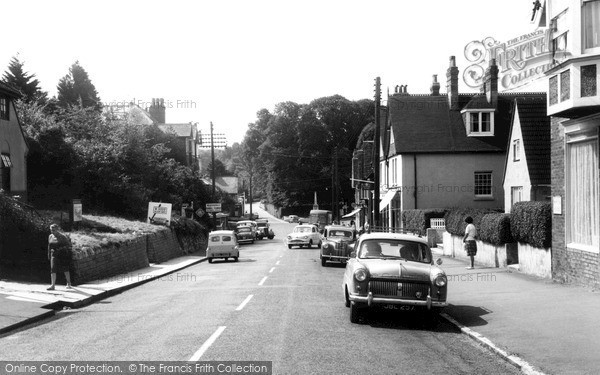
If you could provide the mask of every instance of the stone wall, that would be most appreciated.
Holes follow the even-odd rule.
[[[178,241],[174,231],[164,228],[166,229],[156,233],[146,235],[147,245],[147,251],[148,261],[151,263],[160,263],[178,256],[185,255]]]
[[[491,267],[507,267],[507,244],[497,246],[477,240],[477,255],[474,257],[476,265]],[[461,260],[470,261],[470,259],[464,250],[464,245],[462,241],[463,237],[453,235],[447,232],[445,232],[443,236],[443,247],[444,255],[451,256]]]
[[[545,249],[537,248],[525,243],[519,243],[518,248],[519,270],[524,273],[544,278],[550,279],[552,276],[552,264],[551,249]]]

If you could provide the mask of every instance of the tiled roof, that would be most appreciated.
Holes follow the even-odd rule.
[[[14,98],[19,98],[21,97],[21,93],[15,88],[13,86],[1,81],[0,82],[0,92],[1,92],[10,96]]]
[[[494,116],[494,136],[481,137],[467,136],[461,110],[450,110],[447,95],[432,96],[428,95],[398,95],[390,96],[388,100],[388,115],[390,123],[393,128],[396,153],[426,153],[469,152],[506,152],[515,98],[522,96],[539,96],[543,94],[498,93],[498,103]],[[467,105],[479,106],[486,97],[482,94],[460,94],[458,98],[460,109],[465,109]],[[486,102],[486,108],[492,107]]]
[[[154,124],[154,120],[149,113],[134,103],[130,103],[126,105],[119,104],[113,105],[108,105],[104,106],[103,110],[105,113],[114,115],[128,120],[137,125],[150,125]]]
[[[515,99],[519,116],[521,127],[523,147],[525,154],[530,177],[532,185],[551,185],[551,145],[550,118],[547,114],[547,108],[545,94],[543,98],[533,98],[519,97]]]
[[[195,134],[193,132],[195,128],[194,123],[178,123],[176,124],[162,124],[158,125],[161,130],[166,133],[171,131],[179,137],[190,137],[195,138]]]

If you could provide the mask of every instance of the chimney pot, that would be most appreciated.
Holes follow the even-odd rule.
[[[433,81],[430,89],[431,91],[431,95],[434,96],[439,96],[440,87],[440,83],[437,80],[437,74],[434,74],[433,77]]]

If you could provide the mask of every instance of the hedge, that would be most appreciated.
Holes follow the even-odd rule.
[[[421,231],[421,233],[426,233],[427,228],[431,227],[430,223],[432,218],[444,218],[447,210],[445,209],[412,209],[408,210],[404,210],[402,213],[402,219],[404,228],[417,229]]]
[[[473,219],[473,223],[477,229],[481,229],[481,221],[486,214],[493,213],[494,211],[487,209],[463,208],[454,208],[456,209],[451,209],[446,213],[445,218],[446,231],[454,235],[461,236],[465,234],[466,225],[465,218],[470,215]]]
[[[511,231],[514,238],[517,242],[527,243],[534,247],[541,248],[550,248],[552,241],[551,202],[530,201],[532,202],[518,202],[514,204],[511,210]]]
[[[502,245],[508,243],[515,242],[511,233],[511,222],[509,214],[499,213],[489,213],[484,215],[481,221],[481,226],[478,228],[479,240],[495,245]]]

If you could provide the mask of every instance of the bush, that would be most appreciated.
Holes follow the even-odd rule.
[[[483,218],[486,214],[493,213],[494,211],[487,209],[463,208],[457,208],[446,211],[445,218],[446,231],[454,235],[461,236],[465,234],[466,225],[465,218],[470,215],[473,219],[473,223],[478,229],[481,228],[481,222]]]
[[[180,216],[173,216],[171,222],[171,226],[175,232],[179,236],[198,236],[202,234],[208,234],[208,228],[203,225],[195,220]]]
[[[499,213],[488,213],[483,216],[481,222],[480,226],[478,229],[479,239],[485,242],[495,245],[502,245],[506,243],[514,242],[511,232],[511,222],[509,214]]]
[[[511,218],[511,231],[513,236],[516,241],[529,244],[538,248],[547,248],[551,247],[552,240],[551,203],[547,202],[531,201],[533,202],[518,202],[514,204],[510,214]]]
[[[409,210],[404,210],[402,213],[402,220],[404,228],[411,229],[418,229],[422,233],[426,233],[426,229],[431,227],[431,222],[430,224],[432,218],[444,218],[446,213],[446,209],[411,209]]]

